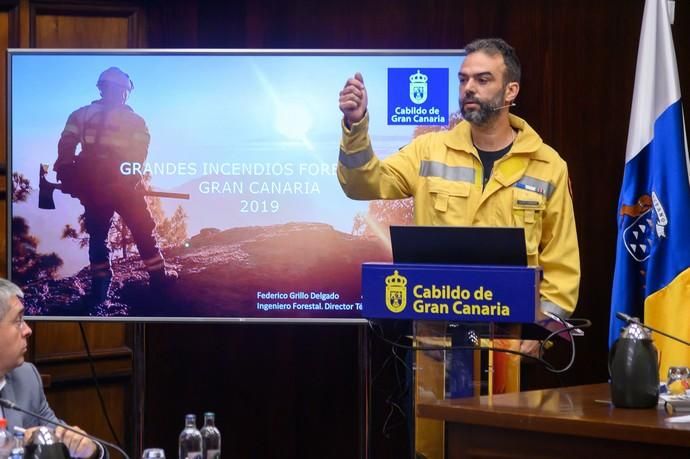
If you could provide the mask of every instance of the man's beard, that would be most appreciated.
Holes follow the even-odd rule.
[[[481,126],[486,124],[493,118],[497,116],[500,112],[498,108],[504,105],[504,96],[503,92],[499,92],[494,98],[488,101],[482,101],[473,96],[469,96],[460,100],[460,110],[463,118],[473,124]],[[472,102],[478,105],[479,109],[466,110],[464,103]]]

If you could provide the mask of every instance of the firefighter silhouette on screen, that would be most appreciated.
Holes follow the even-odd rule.
[[[123,162],[142,163],[147,157],[150,136],[145,121],[125,103],[133,87],[133,83],[127,74],[116,67],[110,67],[100,74],[97,83],[101,98],[73,112],[69,117],[58,144],[58,157],[53,167],[64,191],[80,199],[85,209],[84,216],[85,229],[89,235],[89,257],[92,282],[90,300],[97,303],[106,301],[113,274],[111,267],[108,235],[115,211],[120,215],[131,232],[150,279],[150,286],[156,290],[172,283],[178,276],[173,270],[166,270],[164,260],[154,235],[155,224],[142,191],[143,183],[141,175],[124,175],[120,173],[120,166]],[[81,150],[77,155],[76,148],[80,143]]]

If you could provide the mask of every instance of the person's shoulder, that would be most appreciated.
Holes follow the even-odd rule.
[[[456,133],[453,128],[449,129],[442,128],[436,129],[431,128],[431,129],[419,132],[415,136],[412,141],[420,144],[432,146],[437,145],[444,145],[456,137]]]
[[[532,157],[537,160],[549,163],[560,169],[566,167],[566,163],[557,151],[545,142],[533,128],[523,120],[513,116],[511,120],[517,120],[517,122],[513,121],[513,126],[518,128],[520,132],[516,141],[518,148],[531,153]]]
[[[445,148],[445,142],[447,131],[429,131],[420,133],[416,133],[414,137],[410,141],[410,142],[400,147],[398,151],[414,152],[419,155],[419,154],[424,155],[424,152],[437,150],[441,147]]]
[[[531,157],[540,172],[538,173],[552,182],[558,182],[562,177],[567,176],[567,163],[553,147],[543,142],[541,142],[540,146],[532,153]]]
[[[70,116],[74,117],[75,116],[79,116],[84,113],[91,108],[94,104],[93,101],[91,104],[85,105],[78,108],[72,112]]]
[[[458,151],[470,152],[473,148],[470,130],[470,126],[468,122],[464,120],[461,120],[447,129],[442,130],[436,133],[438,134],[435,139],[452,149]]]
[[[423,132],[416,136],[413,140],[421,142],[426,142],[426,143],[443,141],[448,134],[448,130],[439,130],[435,131]]]
[[[565,165],[565,161],[557,151],[552,147],[546,143],[542,142],[541,146],[536,150],[535,154],[541,159],[561,165]]]
[[[33,364],[28,362],[24,362],[9,373],[8,372],[7,378],[10,380],[25,382],[32,379],[36,379],[40,378],[37,368]]]
[[[145,121],[143,117],[137,113],[135,111],[132,107],[126,104],[122,104],[118,109],[122,115],[123,115],[131,120],[135,120],[137,121],[145,124]]]

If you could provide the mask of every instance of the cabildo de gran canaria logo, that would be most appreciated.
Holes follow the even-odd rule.
[[[385,278],[386,286],[385,292],[387,308],[392,312],[397,313],[401,312],[406,308],[407,294],[407,278],[399,274],[399,273],[396,269],[393,275],[388,276]]]
[[[449,118],[449,69],[445,68],[388,68],[388,125],[447,125]]]
[[[409,77],[410,81],[409,89],[410,99],[413,103],[418,104],[422,104],[427,100],[428,90],[428,76],[420,72],[420,70],[417,70],[417,73],[412,75]]]

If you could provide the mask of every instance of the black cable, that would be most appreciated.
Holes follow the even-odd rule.
[[[376,380],[382,375],[386,367],[392,367],[395,380],[395,388],[391,394],[386,391],[379,391],[379,394],[384,397],[385,403],[388,408],[387,413],[381,427],[381,433],[385,439],[391,439],[394,431],[404,425],[406,435],[411,436],[408,427],[408,417],[405,410],[402,405],[405,404],[410,390],[409,385],[411,381],[405,374],[412,374],[412,370],[405,360],[397,353],[395,347],[391,347],[390,352],[372,378],[372,385],[374,385]],[[403,418],[401,420],[396,420],[396,413]],[[397,340],[404,336],[403,334],[398,334]],[[381,328],[380,323],[375,325]],[[379,334],[383,334],[382,330]],[[401,375],[401,371],[405,372]]]
[[[402,344],[395,342],[376,332],[371,325],[371,321],[369,321],[371,330],[382,340],[392,346],[415,351],[440,351],[463,350],[484,350],[502,352],[518,355],[527,358],[538,361],[548,367],[552,366],[549,363],[538,357],[536,357],[517,351],[509,349],[484,346],[467,345],[445,346],[419,346]]]
[[[560,320],[557,321],[564,327],[562,329],[554,331],[541,341],[540,348],[540,356],[543,355],[544,345],[553,337],[561,333],[568,332],[571,349],[571,357],[569,363],[564,368],[556,370],[556,369],[551,370],[547,368],[547,370],[555,374],[562,374],[571,368],[575,360],[576,352],[574,338],[572,331],[578,328],[587,328],[591,326],[591,321],[584,319],[570,319],[570,325],[566,325],[566,323]],[[578,326],[574,324],[580,322]]]
[[[542,340],[538,357],[526,354],[515,350],[490,346],[463,345],[451,346],[420,346],[400,344],[385,337],[374,328],[373,321],[369,321],[369,326],[373,333],[383,341],[392,346],[415,351],[441,351],[464,350],[483,350],[499,352],[516,355],[539,362],[549,371],[556,374],[559,374],[569,370],[574,362],[575,355],[574,338],[571,332],[579,328],[586,328],[592,325],[588,319],[568,319],[573,323],[567,326],[561,322],[562,328],[555,331],[548,335],[546,339]],[[564,368],[558,369],[554,368],[551,363],[542,358],[545,343],[551,338],[556,335],[565,332],[569,333],[571,345],[571,360]]]
[[[411,369],[403,359],[399,356],[393,352],[390,353],[379,367],[378,371],[372,375],[372,382],[375,382],[383,372],[384,369],[388,366],[391,361],[393,361],[392,365],[394,366],[396,373],[396,380],[399,381],[399,375],[397,374],[396,361],[400,363],[407,371],[411,371]],[[382,329],[380,324],[375,324],[380,328]],[[404,336],[399,334],[398,339]],[[383,336],[383,331],[378,332]],[[371,321],[370,324],[371,327]]]
[[[104,416],[110,431],[118,447],[122,448],[122,445],[115,431],[108,414],[98,380],[94,362],[82,322],[78,322],[81,334],[91,371],[97,394],[101,407],[102,412]]]

